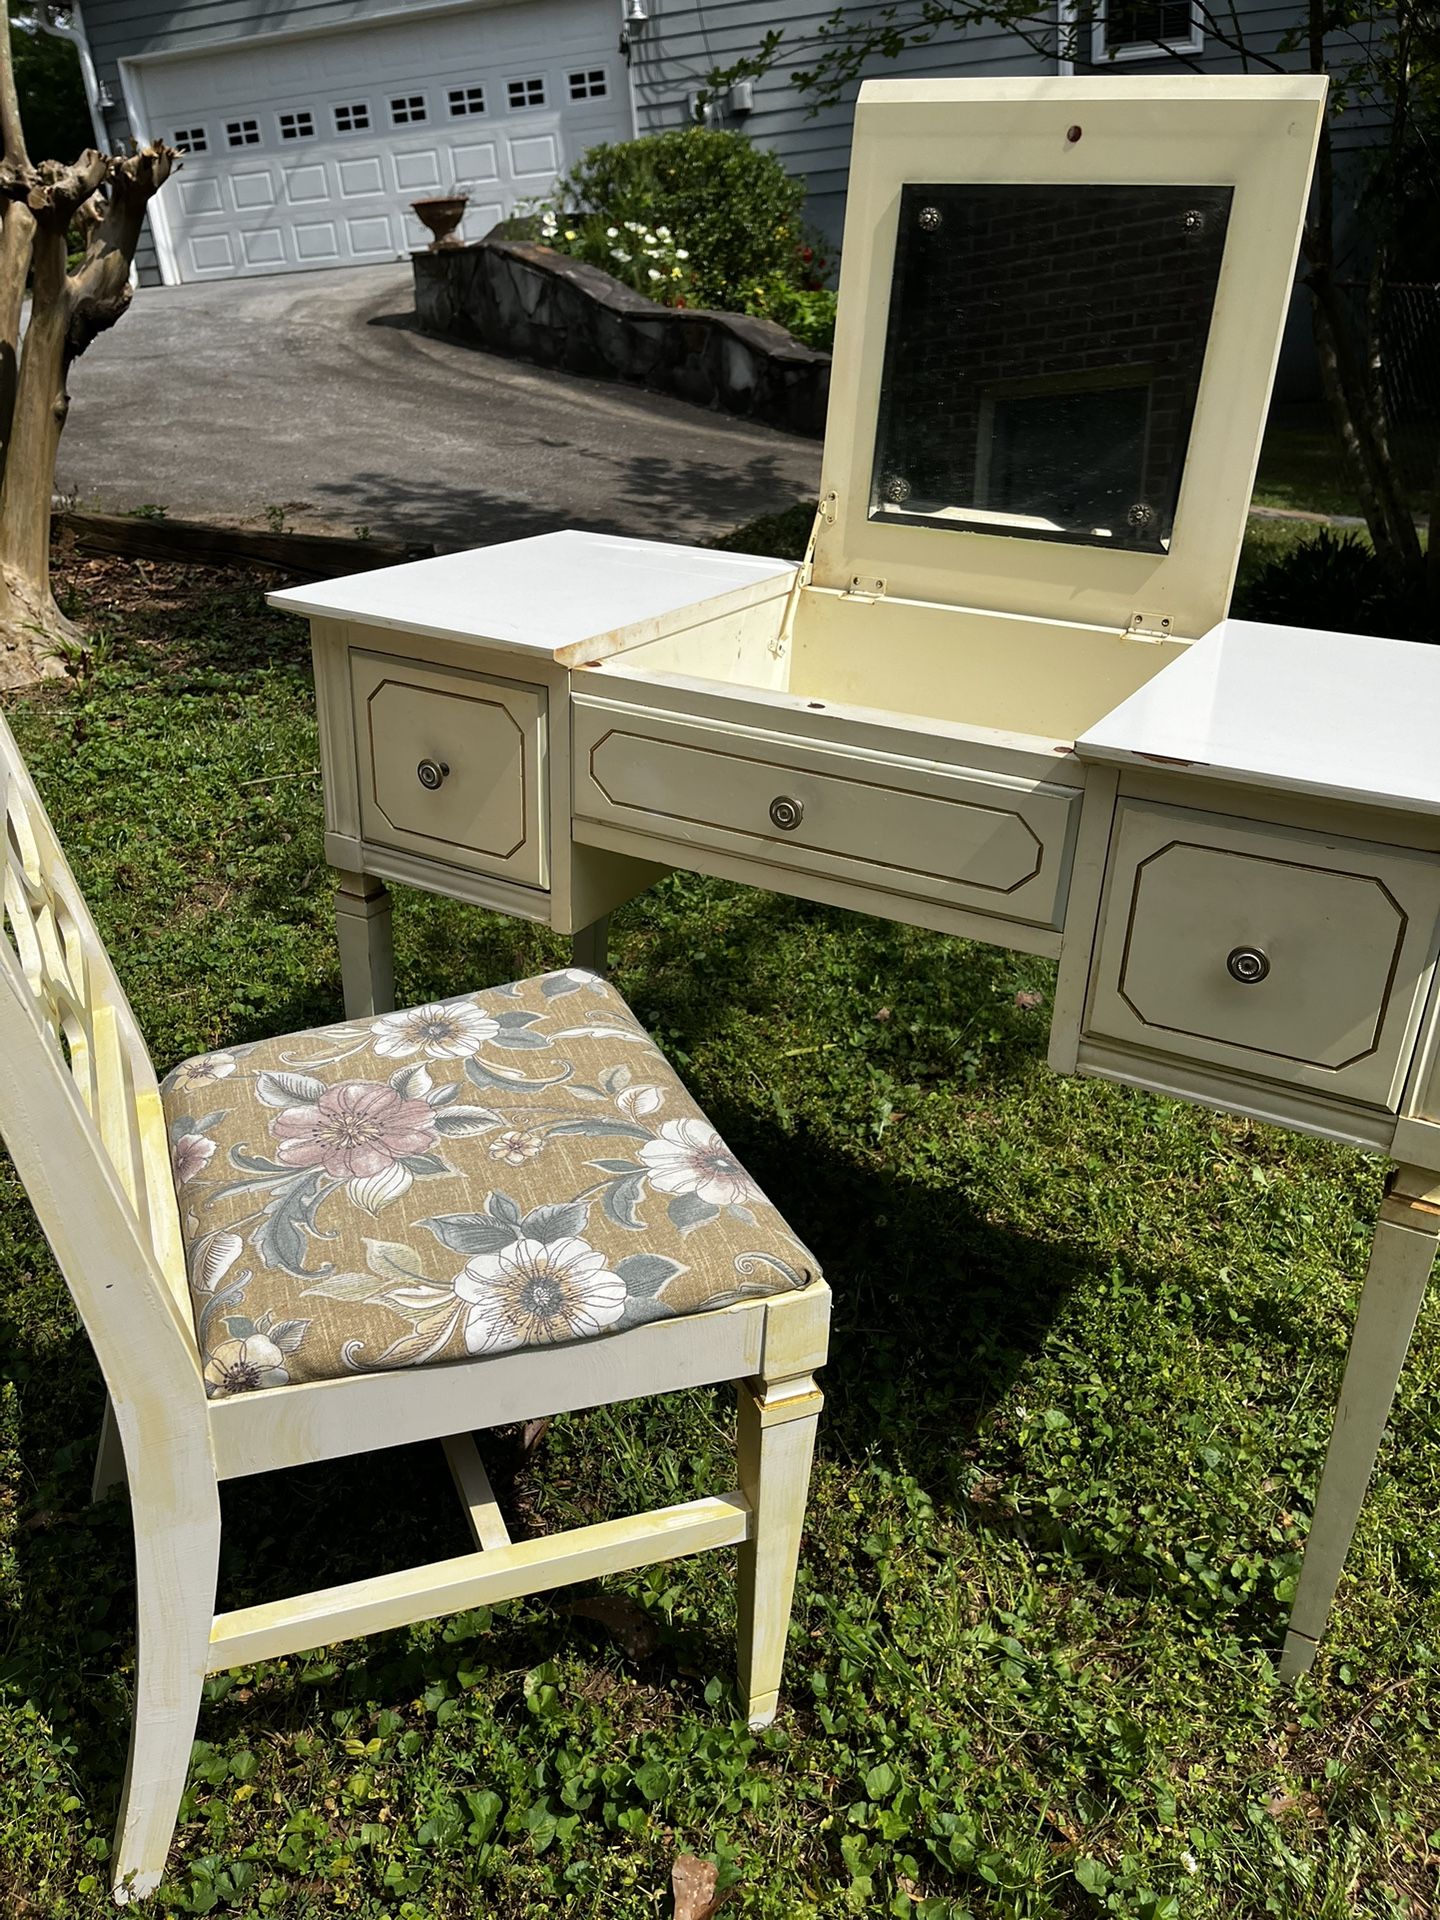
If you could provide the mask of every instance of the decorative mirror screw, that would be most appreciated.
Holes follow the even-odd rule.
[[[921,208],[918,217],[918,223],[921,229],[927,232],[937,231],[943,224],[943,213],[939,207],[932,205],[927,205]]]
[[[792,831],[801,823],[804,813],[803,803],[798,799],[781,795],[772,800],[769,807],[769,816],[775,827],[783,831]]]
[[[887,480],[884,487],[885,498],[892,504],[903,504],[909,497],[912,490],[909,482],[902,476],[896,475]]]
[[[437,791],[448,776],[450,770],[447,764],[427,757],[419,763],[416,770],[418,780],[423,787],[430,791]]]
[[[1148,504],[1138,501],[1127,510],[1127,522],[1134,529],[1143,531],[1149,529],[1156,520],[1155,510]]]
[[[1233,979],[1242,984],[1257,984],[1267,977],[1271,969],[1269,958],[1261,949],[1241,946],[1231,950],[1226,960],[1227,970]]]
[[[1207,224],[1205,211],[1198,209],[1190,209],[1183,215],[1182,224],[1184,232],[1188,235],[1198,236],[1204,232]]]

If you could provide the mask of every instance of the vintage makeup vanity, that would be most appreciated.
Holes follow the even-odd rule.
[[[313,621],[330,859],[340,871],[339,920],[347,1014],[392,1005],[386,880],[427,888],[574,932],[578,957],[602,965],[604,915],[667,868],[691,869],[1059,958],[1051,1062],[1388,1153],[1398,1165],[1380,1220],[1282,1670],[1309,1665],[1350,1540],[1440,1233],[1440,758],[1440,648],[1239,623],[1225,618],[1295,261],[1323,101],[1320,79],[1264,78],[871,82],[858,104],[822,497],[803,566],[582,533],[558,533],[273,595]]]

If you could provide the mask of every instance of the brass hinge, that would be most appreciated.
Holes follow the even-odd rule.
[[[1128,632],[1131,637],[1153,642],[1169,640],[1172,636],[1172,622],[1169,616],[1164,617],[1137,611],[1132,614],[1128,626]]]

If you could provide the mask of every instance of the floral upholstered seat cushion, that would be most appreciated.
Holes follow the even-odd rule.
[[[199,1344],[211,1395],[576,1340],[807,1285],[819,1268],[721,1139],[615,991],[591,973],[572,969],[464,997],[193,1058],[175,1068],[162,1085]]]

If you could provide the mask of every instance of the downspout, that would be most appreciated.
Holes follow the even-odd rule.
[[[77,50],[96,148],[102,153],[109,151],[110,139],[101,108],[109,103],[108,91],[103,95],[84,27],[79,0],[71,0],[69,21],[62,23],[50,19],[42,6],[33,17],[33,27],[53,37],[73,44]]]
[[[619,43],[625,66],[632,139],[639,137],[639,89],[636,69],[642,49],[643,37],[648,18],[648,12],[642,0],[638,6],[628,1],[623,7]]]
[[[1078,22],[1077,0],[1057,0],[1057,75],[1063,77],[1073,77],[1076,69],[1072,50],[1077,43]]]

